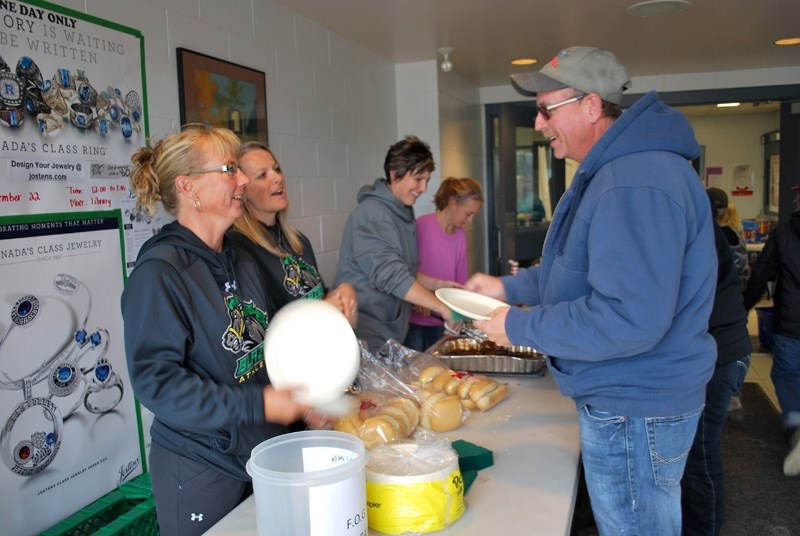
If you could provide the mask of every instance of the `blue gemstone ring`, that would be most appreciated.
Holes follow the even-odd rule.
[[[94,121],[94,112],[91,106],[77,102],[71,105],[70,116],[70,122],[78,128],[87,129],[93,125]]]
[[[45,113],[39,113],[36,117],[40,133],[44,135],[48,135],[59,132],[63,125],[61,118],[56,115]]]
[[[24,116],[22,108],[6,108],[0,109],[0,122],[3,126],[15,128],[21,126],[24,121]]]
[[[34,61],[34,60],[27,56],[23,56],[18,61],[16,68],[16,73],[27,82],[34,87],[39,88],[43,85],[43,80],[41,72],[38,66]]]
[[[92,370],[93,376],[86,389],[84,397],[84,406],[89,412],[97,414],[105,413],[117,406],[123,397],[124,393],[123,384],[111,365],[105,358],[99,358]]]
[[[17,300],[12,309],[11,316],[13,322],[18,326],[23,326],[35,319],[40,309],[40,303],[37,297],[33,295],[25,295]]]
[[[0,103],[4,107],[9,107],[14,108],[23,106],[24,91],[23,80],[17,75],[8,71],[0,71]]]
[[[72,363],[68,361],[64,361],[55,364],[48,379],[48,384],[50,391],[54,396],[61,397],[66,397],[74,392],[84,380],[83,375],[79,373],[76,366]]]

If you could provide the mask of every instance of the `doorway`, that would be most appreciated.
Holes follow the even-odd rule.
[[[533,160],[540,154],[537,142],[549,145],[533,128],[536,111],[534,100],[485,105],[486,121],[487,189],[487,263],[489,272],[495,276],[509,273],[509,260],[534,261],[540,256],[552,211],[544,221],[527,227],[517,225],[517,176],[526,172],[521,166],[519,157],[527,151],[530,155],[530,166],[534,166]],[[745,88],[668,92],[659,95],[669,106],[678,107],[737,101],[753,103],[760,102],[780,102],[779,177],[800,177],[800,85],[786,85]],[[563,160],[553,158],[548,146],[547,158],[550,204],[553,210],[566,189],[567,177],[574,169],[567,169]],[[795,180],[784,180],[778,186],[779,220],[787,219],[793,209]],[[642,94],[623,96],[622,108],[630,107]]]
[[[524,267],[537,261],[540,257],[554,207],[565,191],[565,161],[553,158],[548,141],[533,128],[536,111],[534,102],[493,104],[486,107],[488,169],[487,181],[488,268],[491,275],[504,275],[510,272],[512,260]]]

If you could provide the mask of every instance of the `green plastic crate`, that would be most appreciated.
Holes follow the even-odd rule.
[[[94,533],[97,536],[159,536],[159,529],[156,514],[154,499],[151,497],[120,516],[110,523],[102,527]]]
[[[157,536],[159,532],[154,501],[151,490],[149,474],[146,473],[110,492],[104,496],[41,533],[40,536]]]

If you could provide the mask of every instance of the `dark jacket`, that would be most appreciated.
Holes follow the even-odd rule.
[[[749,334],[747,329],[748,315],[747,311],[744,307],[738,268],[724,230],[715,222],[714,226],[715,234],[715,243],[718,259],[718,275],[713,307],[709,321],[709,331],[717,343],[717,366],[727,364],[736,361],[749,354],[752,349]]]
[[[228,237],[239,246],[251,253],[264,275],[263,281],[266,286],[266,291],[276,311],[269,311],[272,315],[285,305],[300,298],[321,299],[325,297],[325,289],[317,267],[317,263],[313,249],[307,237],[299,232],[299,237],[303,245],[303,254],[292,253],[282,258],[275,255],[240,232],[233,230],[228,233]],[[285,251],[292,251],[284,239],[278,225],[269,226],[261,224],[266,232],[270,233]]]
[[[266,439],[289,431],[288,427],[265,422],[262,390],[268,381],[264,363],[263,342],[269,307],[255,263],[245,251],[238,250],[226,239],[221,254],[213,250],[186,228],[173,221],[143,245],[122,296],[126,356],[134,394],[155,416],[151,429],[152,440],[170,451],[207,464],[232,477],[248,481],[245,465],[253,448]]]
[[[792,213],[789,221],[780,223],[769,235],[762,251],[754,264],[745,294],[745,305],[749,310],[759,301],[764,293],[768,281],[775,280],[773,303],[772,332],[777,334],[800,339],[800,210]]]

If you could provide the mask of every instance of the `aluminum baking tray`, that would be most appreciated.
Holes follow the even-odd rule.
[[[466,337],[443,338],[434,348],[432,354],[452,370],[489,374],[512,374],[543,375],[546,368],[544,356],[531,348],[518,346],[506,347],[497,346],[489,341]]]

